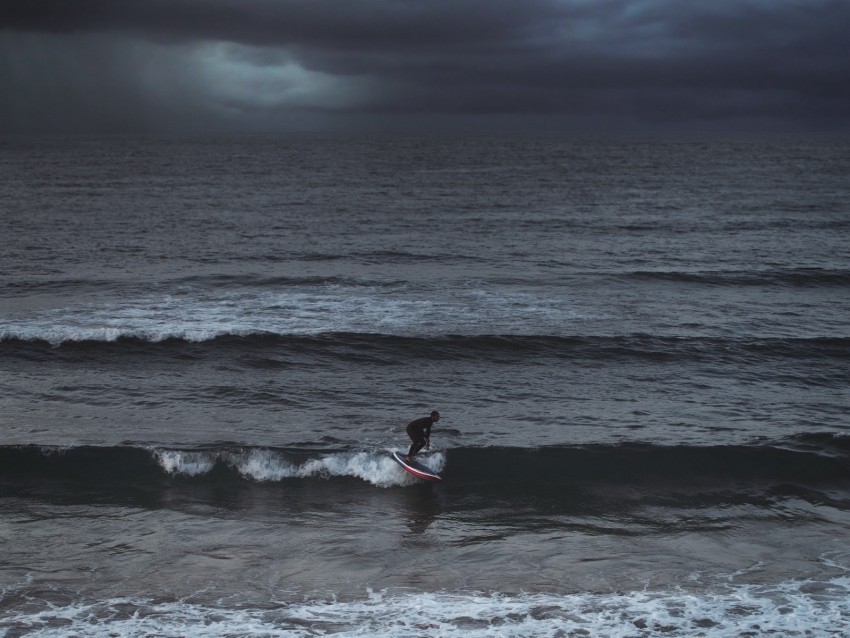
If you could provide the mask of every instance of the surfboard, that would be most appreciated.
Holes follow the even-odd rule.
[[[395,461],[401,465],[405,470],[416,477],[437,482],[441,482],[442,478],[434,471],[426,466],[416,461],[409,462],[405,460],[405,454],[397,452],[393,452],[392,455]]]

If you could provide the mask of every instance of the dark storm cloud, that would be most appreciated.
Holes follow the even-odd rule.
[[[554,17],[565,9],[556,3],[527,0],[520,2],[494,2],[486,0],[381,1],[263,0],[91,0],[11,0],[0,9],[0,19],[11,28],[61,33],[98,30],[125,30],[153,36],[181,39],[224,40],[262,46],[286,45],[300,43],[335,49],[391,48],[438,44],[460,39],[491,39],[503,35],[518,22],[526,22],[528,14]]]
[[[843,30],[850,21],[850,2],[809,0],[718,0],[708,3],[661,0],[423,0],[419,1],[203,0],[6,0],[0,6],[0,78],[20,95],[18,105],[0,106],[0,117],[20,121],[52,89],[38,73],[57,78],[82,113],[87,110],[85,93],[73,90],[82,72],[103,80],[101,111],[117,108],[137,122],[144,113],[156,113],[155,121],[205,118],[235,125],[250,118],[268,127],[286,115],[329,114],[338,118],[413,114],[426,119],[433,114],[524,116],[542,116],[548,124],[636,127],[720,125],[815,129],[846,128],[849,103],[850,60]],[[213,60],[197,47],[222,42],[231,46]],[[207,86],[197,73],[198,64],[205,69]],[[107,63],[90,49],[100,47]],[[150,84],[159,86],[159,95],[150,94]],[[123,49],[136,42],[136,54]]]

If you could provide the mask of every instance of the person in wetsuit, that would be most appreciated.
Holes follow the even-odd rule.
[[[415,456],[423,447],[427,449],[430,447],[430,436],[432,424],[437,422],[440,418],[439,412],[433,410],[429,416],[417,419],[408,424],[406,429],[408,436],[412,439],[412,444],[406,457],[407,462],[412,462]]]

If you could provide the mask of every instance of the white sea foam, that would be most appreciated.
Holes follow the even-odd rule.
[[[66,342],[89,341],[111,342],[123,337],[136,338],[157,342],[173,338],[199,342],[226,335],[272,334],[285,335],[312,335],[335,332],[380,333],[400,335],[476,333],[484,321],[492,332],[539,334],[551,332],[580,317],[566,301],[559,299],[491,292],[467,291],[437,298],[423,298],[405,293],[392,295],[363,286],[335,286],[317,286],[309,291],[265,291],[201,290],[182,295],[149,295],[45,309],[0,319],[0,339],[44,340],[56,345]]]
[[[153,451],[155,458],[164,470],[170,474],[178,474],[188,476],[196,476],[204,474],[212,470],[216,460],[215,457],[203,452],[197,452],[173,450],[166,450],[158,449]]]
[[[389,456],[389,452],[345,452],[329,454],[300,463],[290,462],[283,453],[269,449],[250,449],[243,451],[188,451],[157,449],[152,452],[162,468],[170,474],[193,476],[201,475],[211,471],[217,461],[221,461],[237,471],[244,477],[256,481],[278,481],[289,478],[313,478],[352,477],[361,479],[379,487],[405,486],[416,483],[417,479],[408,474]],[[445,455],[438,452],[427,457],[427,464],[439,473],[445,465]]]
[[[496,636],[511,638],[570,636],[643,637],[656,636],[722,638],[744,635],[756,638],[764,636],[846,636],[850,630],[850,579],[843,577],[822,581],[789,581],[768,585],[733,585],[705,591],[670,590],[599,594],[508,594],[471,592],[370,591],[363,597],[345,602],[332,596],[300,602],[279,602],[265,609],[212,607],[181,602],[162,602],[125,598],[39,608],[31,598],[23,609],[6,609],[0,624],[0,631],[46,638],[72,635],[96,637],[156,635],[206,637],[259,635],[293,637],[331,635],[343,637],[370,636],[390,638],[414,636],[485,638]]]

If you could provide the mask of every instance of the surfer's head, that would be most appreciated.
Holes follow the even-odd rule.
[[[440,419],[440,415],[438,411],[432,411],[430,415],[432,422],[436,422]]]

